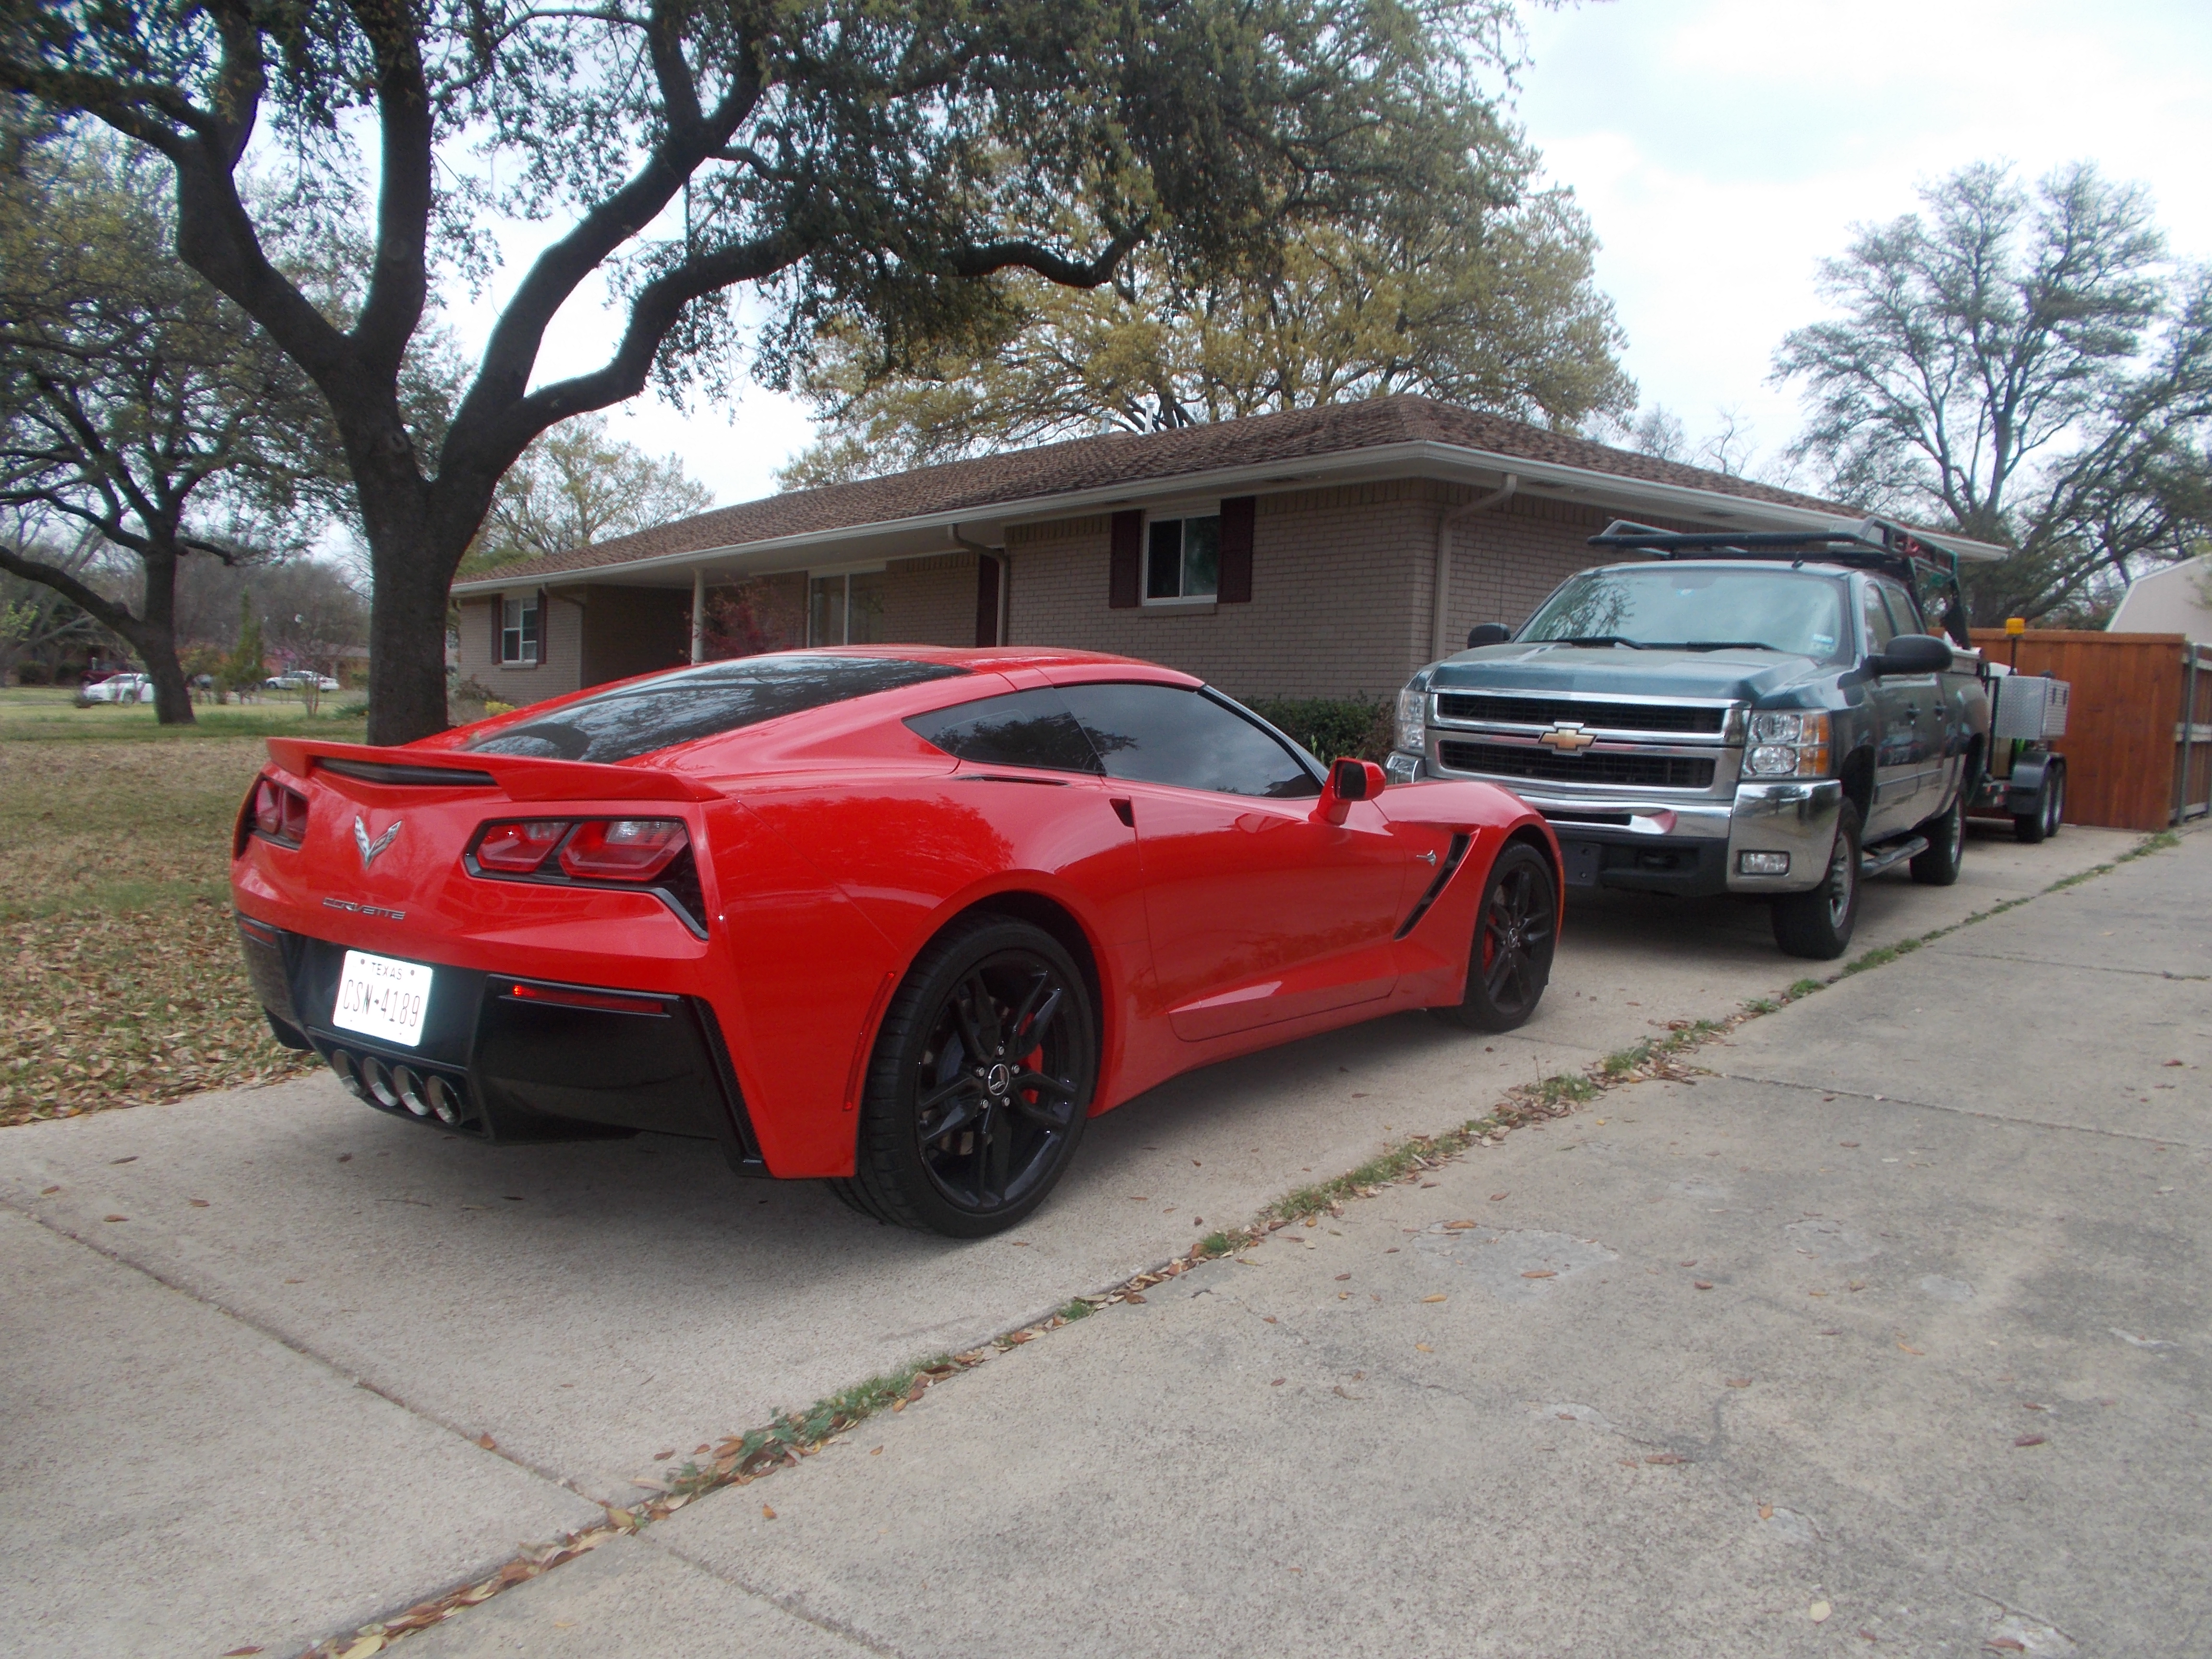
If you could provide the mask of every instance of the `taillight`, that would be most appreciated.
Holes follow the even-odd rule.
[[[507,874],[528,874],[538,870],[570,827],[567,820],[536,820],[495,823],[486,827],[476,849],[477,862],[486,869]]]
[[[309,811],[307,798],[300,792],[264,777],[258,781],[249,799],[247,827],[253,835],[295,848],[303,843]],[[237,851],[243,853],[243,837]]]
[[[472,849],[474,866],[481,874],[505,876],[534,876],[540,879],[649,883],[664,874],[688,848],[689,838],[684,823],[672,819],[500,820],[483,826]]]
[[[647,881],[659,875],[686,848],[689,840],[682,821],[662,819],[588,820],[580,825],[561,850],[560,865],[568,874],[580,878]]]

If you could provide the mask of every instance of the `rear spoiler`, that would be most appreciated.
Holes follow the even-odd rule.
[[[448,750],[416,750],[290,738],[270,738],[266,743],[270,757],[283,769],[303,779],[318,768],[339,775],[386,787],[497,788],[513,800],[534,802],[586,799],[623,799],[702,802],[721,799],[718,791],[677,773],[620,765]]]

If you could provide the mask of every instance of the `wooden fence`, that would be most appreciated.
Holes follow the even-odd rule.
[[[1999,629],[1976,629],[1971,637],[1990,662],[2014,662],[2022,673],[2048,673],[2071,684],[2068,733],[2053,744],[2068,762],[2066,822],[2153,831],[2205,811],[2212,790],[2212,647],[2192,646],[2182,635],[2031,630],[2014,640]]]

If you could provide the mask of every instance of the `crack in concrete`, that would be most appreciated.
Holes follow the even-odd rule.
[[[1978,1118],[2019,1126],[2138,1141],[2148,1145],[2212,1152],[2212,1144],[2201,1144],[2170,1136],[2154,1135],[2130,1130],[2059,1122],[2002,1113],[1990,1109],[1925,1101],[1890,1094],[1876,1095],[1834,1085],[1811,1084],[1787,1079],[1700,1068],[1705,1073],[1723,1079],[1856,1099],[1868,1103],[1899,1105]]]
[[[648,1538],[642,1530],[635,1534],[639,1542],[780,1611],[785,1614],[868,1653],[884,1656],[885,1659],[908,1659],[903,1650],[881,1644],[841,1619],[813,1612],[793,1600],[786,1600],[758,1588],[702,1559],[690,1554],[660,1538]]]
[[[471,1449],[501,1459],[517,1468],[589,1504],[599,1502],[578,1490],[568,1478],[537,1466],[499,1447],[487,1449],[462,1425],[421,1407],[374,1380],[351,1372],[305,1343],[235,1309],[225,1305],[103,1243],[70,1231],[66,1225],[2,1199],[0,1206],[25,1218],[54,1236],[70,1242],[276,1344],[353,1387],[375,1395],[409,1415],[452,1434],[467,1443]]]
[[[1938,954],[1960,956],[1979,960],[2000,961],[2076,970],[2144,977],[2173,982],[2212,982],[2212,974],[2180,974],[2167,970],[2140,969],[2007,952],[1947,948],[1941,943],[1924,947]]]

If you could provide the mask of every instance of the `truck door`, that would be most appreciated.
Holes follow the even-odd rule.
[[[1942,675],[1929,675],[1899,683],[1917,688],[1909,707],[1915,720],[1915,751],[1920,784],[1914,798],[1914,823],[1938,811],[1949,795],[1954,773],[1963,763],[1963,746],[1952,743],[1956,723],[1953,692]],[[1899,583],[1877,578],[1871,584],[1882,592],[1898,632],[1932,632],[1914,599]]]
[[[1920,723],[1923,705],[1934,701],[1937,693],[1933,677],[1885,677],[1867,683],[1875,741],[1875,785],[1872,808],[1863,836],[1869,843],[1908,830],[1923,815],[1917,809],[1923,787]],[[1860,583],[1863,649],[1868,655],[1885,651],[1898,632],[1878,585],[1869,579]]]

